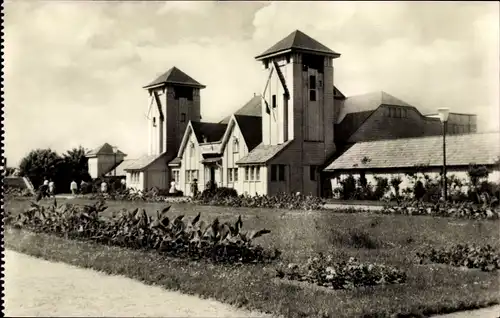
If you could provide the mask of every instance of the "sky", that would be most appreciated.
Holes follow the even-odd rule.
[[[384,91],[415,106],[424,113],[431,113],[440,107],[448,107],[454,112],[477,113],[479,131],[499,130],[499,69],[499,2],[247,2],[146,2],[24,1],[4,1],[4,108],[5,152],[9,165],[15,165],[33,148],[51,148],[61,153],[74,147],[94,148],[106,142],[117,146],[133,159],[147,152],[146,112],[148,107],[148,94],[142,87],[174,65],[207,87],[201,91],[201,113],[203,121],[217,121],[238,109],[256,93],[260,94],[266,79],[265,71],[254,58],[297,28],[340,54],[340,58],[334,60],[335,84],[347,97],[373,91]]]

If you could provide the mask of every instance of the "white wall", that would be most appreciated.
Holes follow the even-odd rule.
[[[205,175],[202,162],[201,164],[202,157],[200,147],[197,141],[196,137],[193,132],[191,132],[186,146],[182,155],[180,171],[180,179],[178,188],[183,191],[186,196],[192,194],[190,185],[191,183],[186,178],[186,170],[198,170],[198,190],[203,191],[205,184]],[[193,155],[191,155],[191,144],[195,145]]]
[[[400,185],[400,192],[404,189],[413,187],[414,178],[409,176],[404,173],[399,173],[396,172],[392,173],[365,173],[366,179],[372,186],[377,184],[375,177],[380,177],[387,178],[389,182],[390,193],[394,194],[394,191],[390,183],[390,180],[397,177],[400,177],[402,181]],[[468,183],[469,179],[467,173],[468,167],[461,171],[447,171],[447,178],[451,178],[453,176]],[[335,178],[331,179],[332,191],[341,186],[340,181],[348,177],[349,174],[345,173],[346,174],[341,174],[339,178]],[[490,173],[488,177],[488,181],[493,182],[500,183],[500,170],[495,170]],[[427,172],[424,174],[428,176],[432,179],[439,178],[440,173],[436,171],[431,172]],[[424,175],[423,173],[416,174],[417,180],[422,180],[420,181],[425,182]],[[359,181],[359,174],[353,173],[354,178]],[[462,187],[462,191],[468,191],[468,186]]]

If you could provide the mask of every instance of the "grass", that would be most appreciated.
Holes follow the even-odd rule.
[[[290,317],[385,317],[397,313],[417,316],[483,307],[500,302],[498,273],[489,273],[437,265],[425,266],[416,265],[414,261],[415,252],[427,246],[438,247],[465,242],[500,247],[498,221],[476,221],[418,216],[353,214],[334,213],[330,211],[319,211],[313,212],[200,206],[172,204],[171,214],[184,214],[188,217],[193,217],[200,211],[204,220],[216,218],[234,221],[236,214],[241,214],[243,219],[243,229],[268,228],[272,233],[257,240],[260,245],[282,249],[284,261],[299,262],[317,252],[329,253],[339,258],[354,256],[361,260],[389,264],[404,269],[408,275],[407,284],[336,291],[285,283],[274,279],[275,273],[272,265],[223,266],[166,258],[154,253],[123,249],[67,240],[48,235],[9,230],[5,233],[6,248],[40,257],[136,278],[147,283],[160,285],[166,288],[217,299],[234,305]],[[143,207],[151,214],[166,205],[157,203],[109,201],[109,211],[127,208]],[[15,214],[30,205],[28,200],[7,200],[6,209]],[[64,203],[92,203],[88,200],[64,200]]]

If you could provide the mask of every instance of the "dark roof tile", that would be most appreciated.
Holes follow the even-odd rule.
[[[192,78],[191,77],[174,66],[166,72],[149,84],[142,88],[147,88],[162,84],[176,84],[201,88],[205,88],[205,86],[201,84]]]
[[[412,167],[420,165],[437,167],[442,166],[443,160],[442,146],[443,140],[442,136],[434,136],[430,137],[409,138],[356,143],[328,166],[324,171],[379,168],[397,168]],[[466,166],[472,163],[482,165],[494,164],[500,158],[500,132],[480,133],[447,136],[447,166]]]
[[[250,164],[264,164],[268,162],[268,161],[272,159],[289,145],[293,141],[288,141],[284,143],[279,145],[265,145],[261,143],[251,151],[244,157],[235,163],[239,165]]]
[[[275,44],[267,50],[255,58],[258,60],[262,59],[274,54],[277,54],[291,50],[311,52],[337,57],[341,55],[333,51],[324,45],[309,36],[298,30],[296,30],[286,37]]]
[[[262,118],[257,116],[253,116],[235,115],[236,120],[240,129],[249,151],[253,150],[254,148],[262,142]]]
[[[228,124],[215,123],[199,122],[191,122],[192,127],[196,137],[199,143],[208,142],[215,142],[220,141],[224,134]]]

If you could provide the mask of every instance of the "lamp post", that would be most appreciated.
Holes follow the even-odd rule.
[[[443,176],[443,196],[445,203],[447,200],[447,187],[446,166],[446,143],[447,125],[449,114],[449,109],[447,108],[439,108],[438,111],[440,121],[443,123],[443,172],[442,170]]]
[[[113,146],[114,162],[114,177],[116,177],[116,157],[118,149],[116,146]]]

